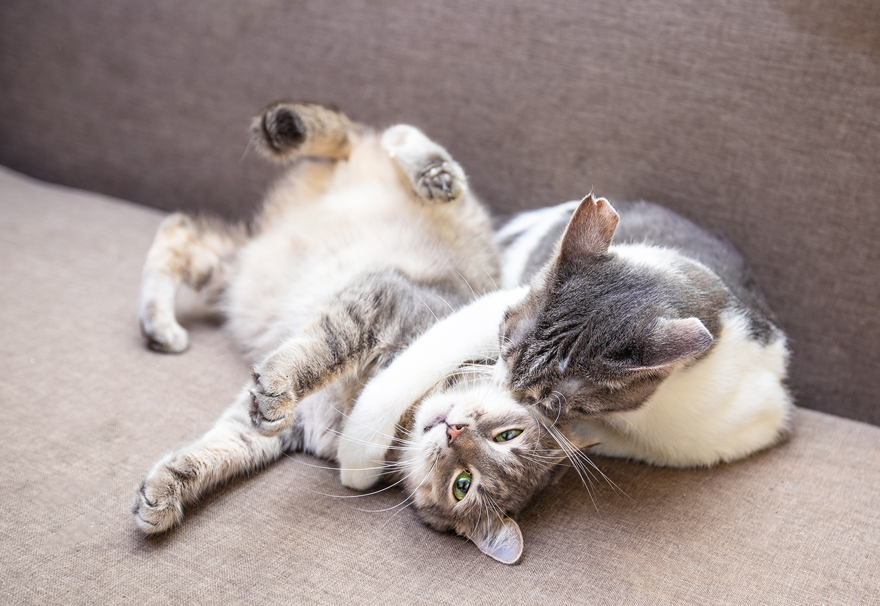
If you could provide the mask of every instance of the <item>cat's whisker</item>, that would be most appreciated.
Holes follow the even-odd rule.
[[[493,284],[494,290],[498,290],[498,286],[494,279],[488,270],[484,267],[482,268],[484,272]]]
[[[489,494],[485,495],[487,500],[487,504],[491,506],[496,514],[499,520],[503,525],[504,519],[503,512],[496,502]]]
[[[418,489],[430,475],[439,459],[439,453],[432,466],[425,475],[422,481],[411,493],[405,500],[396,506],[400,508],[379,528],[382,529],[401,512],[407,508],[415,504],[415,494]],[[405,505],[402,505],[408,501],[411,501]]]
[[[250,149],[253,142],[253,138],[248,138],[248,142],[242,155],[239,161],[240,164],[244,159]]]
[[[645,442],[653,446],[653,442],[634,424],[623,416],[619,416],[619,418],[625,422],[629,426],[639,434]],[[622,435],[624,435],[616,425],[612,424],[610,425]]]
[[[439,319],[434,312],[430,306],[417,294],[416,293],[416,298],[425,306],[435,319],[437,321],[439,321]]]
[[[567,443],[571,449],[571,453],[568,458],[574,457],[593,468],[612,489],[628,498],[632,498],[624,491],[603,472],[601,470],[582,449],[578,449],[565,435],[559,432],[558,438]]]
[[[455,309],[453,308],[451,304],[438,294],[434,292],[434,295],[446,304],[452,312],[453,313],[455,313]]]
[[[414,501],[416,492],[428,478],[435,467],[439,458],[439,454],[435,457],[434,462],[415,489],[401,502],[391,507],[377,510],[358,510],[370,513],[380,513],[401,507],[405,503],[410,500]],[[412,472],[399,481],[401,482],[418,472],[417,466]]]
[[[368,497],[385,491],[403,482],[409,476],[405,476],[396,482],[384,488],[373,492],[354,495],[337,495],[319,492],[308,488],[305,489],[315,494],[332,498],[344,499]],[[337,467],[323,467],[310,464],[298,458],[292,456],[288,453],[281,453],[285,456],[297,461],[301,464],[311,467],[322,469],[337,471],[342,469]],[[386,466],[374,468],[363,468],[371,470],[377,469],[386,469],[376,475],[378,476],[391,475],[399,472],[390,465]],[[425,460],[430,457],[425,457]]]
[[[562,411],[562,403],[563,403],[560,399],[560,392],[555,391],[551,393],[556,397],[558,406],[557,407],[557,416],[553,423],[554,428],[559,421]]]
[[[555,394],[560,404],[567,404],[567,399],[565,395],[561,392],[554,390],[550,392],[554,394]]]
[[[549,427],[544,425],[548,432],[556,441],[569,460],[571,461],[583,484],[587,491],[593,505],[597,512],[599,511],[593,493],[591,486],[591,482],[588,482],[585,472],[590,475],[584,465],[572,452],[576,450],[558,431],[554,431]]]
[[[350,469],[335,466],[317,465],[307,462],[298,457],[293,456],[286,452],[281,455],[296,461],[301,465],[312,468],[317,469],[333,471],[346,471]],[[356,468],[356,470],[367,470],[371,471],[376,470],[382,471],[379,475],[383,475],[393,473],[387,469],[390,465],[380,465],[382,466]]]
[[[483,511],[483,504],[482,500],[478,499],[475,500],[479,507],[478,512],[478,517],[476,525],[476,527],[479,527],[479,525],[482,519]],[[488,509],[487,511],[487,519],[488,517]]]
[[[521,454],[522,457],[539,464],[546,465],[551,465],[555,463],[559,457],[543,456],[531,454]]]
[[[399,509],[393,514],[380,526],[379,530],[382,530],[389,523],[400,513],[406,509],[414,505],[416,500],[412,499],[410,502],[405,505],[402,504],[407,501],[405,501],[398,505]],[[403,505],[402,507],[399,505]]]
[[[369,425],[365,424],[361,422],[357,422],[358,425],[372,429],[374,434],[393,440],[397,437],[396,436],[392,436],[376,430],[375,428]],[[343,418],[351,420],[351,416],[347,414],[334,405],[330,404],[328,405],[335,411]],[[343,435],[343,432],[338,432],[340,431],[329,428],[326,430],[329,432],[335,432],[336,435]],[[395,423],[396,427],[400,427],[399,424]]]
[[[342,436],[346,435],[346,439],[355,443],[370,446],[376,446],[376,443],[365,440],[356,439],[341,432],[342,431],[331,429],[325,430],[332,435]],[[398,446],[390,445],[386,448],[394,450],[418,450],[418,448],[414,446]],[[382,435],[378,431],[377,435]]]
[[[399,480],[381,489],[372,492],[355,495],[323,495],[325,496],[348,499],[349,498],[356,498],[369,497],[386,491],[402,483],[417,472],[417,468]],[[393,507],[376,510],[371,510],[357,509],[360,511],[371,513],[378,513],[390,510],[400,505],[398,504]]]
[[[468,287],[471,291],[473,295],[475,300],[479,298],[477,294],[474,290],[470,283],[465,277],[464,275],[457,271],[456,273],[458,274]]]

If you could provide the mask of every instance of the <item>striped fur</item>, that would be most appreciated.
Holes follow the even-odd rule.
[[[205,295],[209,303],[225,316],[229,332],[254,362],[253,374],[231,406],[201,439],[168,455],[154,465],[138,489],[133,511],[136,524],[145,533],[163,532],[181,521],[186,507],[224,481],[271,463],[285,451],[302,449],[335,460],[338,435],[363,385],[436,321],[495,287],[499,265],[488,214],[468,187],[464,172],[445,150],[412,126],[396,125],[378,134],[333,110],[309,104],[281,103],[272,105],[253,121],[253,136],[260,152],[276,161],[297,161],[271,190],[253,226],[236,226],[174,214],[161,225],[145,262],[139,308],[140,326],[151,349],[176,354],[188,347],[188,335],[175,319],[175,293],[183,283]],[[386,462],[391,477],[407,475],[392,455]]]
[[[420,405],[414,431],[436,432],[431,416],[477,425],[478,402],[490,403],[495,410],[528,411],[522,418],[511,412],[521,428],[542,427],[550,442],[540,447],[567,457],[577,469],[590,464],[579,450],[591,445],[591,452],[671,466],[708,465],[738,459],[775,443],[787,435],[793,406],[785,384],[788,355],[785,341],[741,257],[725,242],[666,210],[646,203],[621,205],[621,219],[605,200],[591,198],[517,216],[496,234],[503,256],[503,285],[531,285],[492,294],[436,324],[372,381],[355,406],[358,427],[347,425],[341,443],[387,430],[386,425],[414,400],[435,389]],[[502,472],[512,465],[496,462],[495,475],[484,482],[500,497],[494,500],[504,524],[496,527],[501,553],[522,548],[521,533],[513,531],[513,517],[553,473],[554,464],[531,470],[528,478]],[[344,481],[360,487],[372,481],[367,466],[385,456],[381,439],[358,451],[358,462],[344,446],[339,449],[342,464],[353,468]],[[450,388],[442,378],[477,352],[497,360],[491,372]],[[415,493],[438,489],[432,482]],[[423,509],[423,517],[435,515],[430,508]]]

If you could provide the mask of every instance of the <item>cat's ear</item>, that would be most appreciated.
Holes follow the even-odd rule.
[[[709,348],[715,339],[698,318],[692,318],[671,320],[664,318],[660,318],[642,348],[638,361],[643,369],[658,369],[694,357]]]
[[[590,194],[582,200],[572,216],[560,243],[559,256],[560,260],[576,263],[594,258],[607,252],[619,220],[619,216],[605,198],[596,198]]]
[[[463,533],[469,539],[485,554],[504,564],[514,564],[519,561],[523,551],[524,544],[522,534],[518,525],[513,519],[505,515],[500,518],[500,522],[495,521],[499,518],[492,517],[489,524],[479,524],[477,528]]]

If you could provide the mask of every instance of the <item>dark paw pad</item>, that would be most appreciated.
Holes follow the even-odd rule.
[[[262,134],[265,140],[274,151],[282,153],[295,149],[306,140],[306,128],[301,118],[290,107],[283,105],[278,105],[266,110],[261,121]]]
[[[419,185],[423,193],[427,199],[442,202],[448,202],[453,201],[460,196],[462,190],[460,181],[452,174],[449,172],[447,163],[431,166],[422,171],[419,180]]]

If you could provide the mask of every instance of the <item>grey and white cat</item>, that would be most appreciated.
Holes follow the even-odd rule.
[[[138,489],[133,511],[137,526],[146,533],[162,532],[181,521],[185,507],[218,484],[273,462],[286,451],[301,450],[338,461],[339,434],[354,422],[349,418],[363,385],[436,321],[494,287],[500,265],[487,212],[470,191],[463,172],[446,151],[413,127],[398,125],[379,133],[353,123],[341,114],[313,104],[274,104],[253,122],[256,147],[272,159],[299,161],[270,193],[254,228],[235,227],[175,214],[163,223],[149,252],[143,274],[139,316],[149,346],[162,352],[181,352],[187,347],[188,335],[175,319],[175,294],[182,282],[201,292],[225,315],[231,335],[255,362],[252,378],[219,420],[202,438],[156,462]],[[519,511],[539,484],[546,482],[545,463],[566,456],[527,408],[505,398],[482,403],[467,429],[447,424],[433,409],[419,407],[419,397],[393,418],[375,477],[403,483],[422,519],[437,529],[458,531],[498,560],[517,560],[522,540],[516,525],[494,523],[495,511]],[[429,386],[442,390],[464,389],[478,378],[466,361],[485,357],[479,350],[469,350],[467,359],[443,370],[443,380]],[[375,411],[360,410],[366,419],[382,412],[381,402]],[[488,325],[484,340],[497,334],[497,325]],[[468,492],[472,477],[479,489]]]
[[[474,350],[498,359],[490,371],[453,390],[435,390],[420,404],[414,439],[435,433],[436,418],[462,432],[479,431],[481,403],[524,407],[542,430],[574,459],[578,449],[590,445],[595,453],[672,466],[700,466],[735,460],[776,443],[787,434],[793,407],[785,382],[788,353],[785,340],[741,256],[726,242],[665,209],[648,203],[621,204],[619,216],[607,201],[589,196],[585,200],[520,215],[498,233],[504,250],[503,283],[508,288],[531,280],[531,288],[518,287],[493,293],[435,325],[369,383],[351,414],[338,450],[345,484],[365,488],[377,480],[370,467],[383,458],[394,418],[443,380],[444,372],[471,358]],[[495,500],[497,524],[509,530],[496,536],[495,552],[508,555],[522,553],[522,537],[512,517],[542,483],[536,476],[529,484],[507,487],[520,492],[516,508]],[[460,463],[450,473],[470,473],[470,493],[496,490],[497,481]],[[538,453],[546,464],[533,472],[549,477],[556,462],[548,451]],[[528,457],[528,444],[510,434],[509,445]],[[508,427],[524,434],[532,421]],[[367,419],[365,411],[384,411]]]

